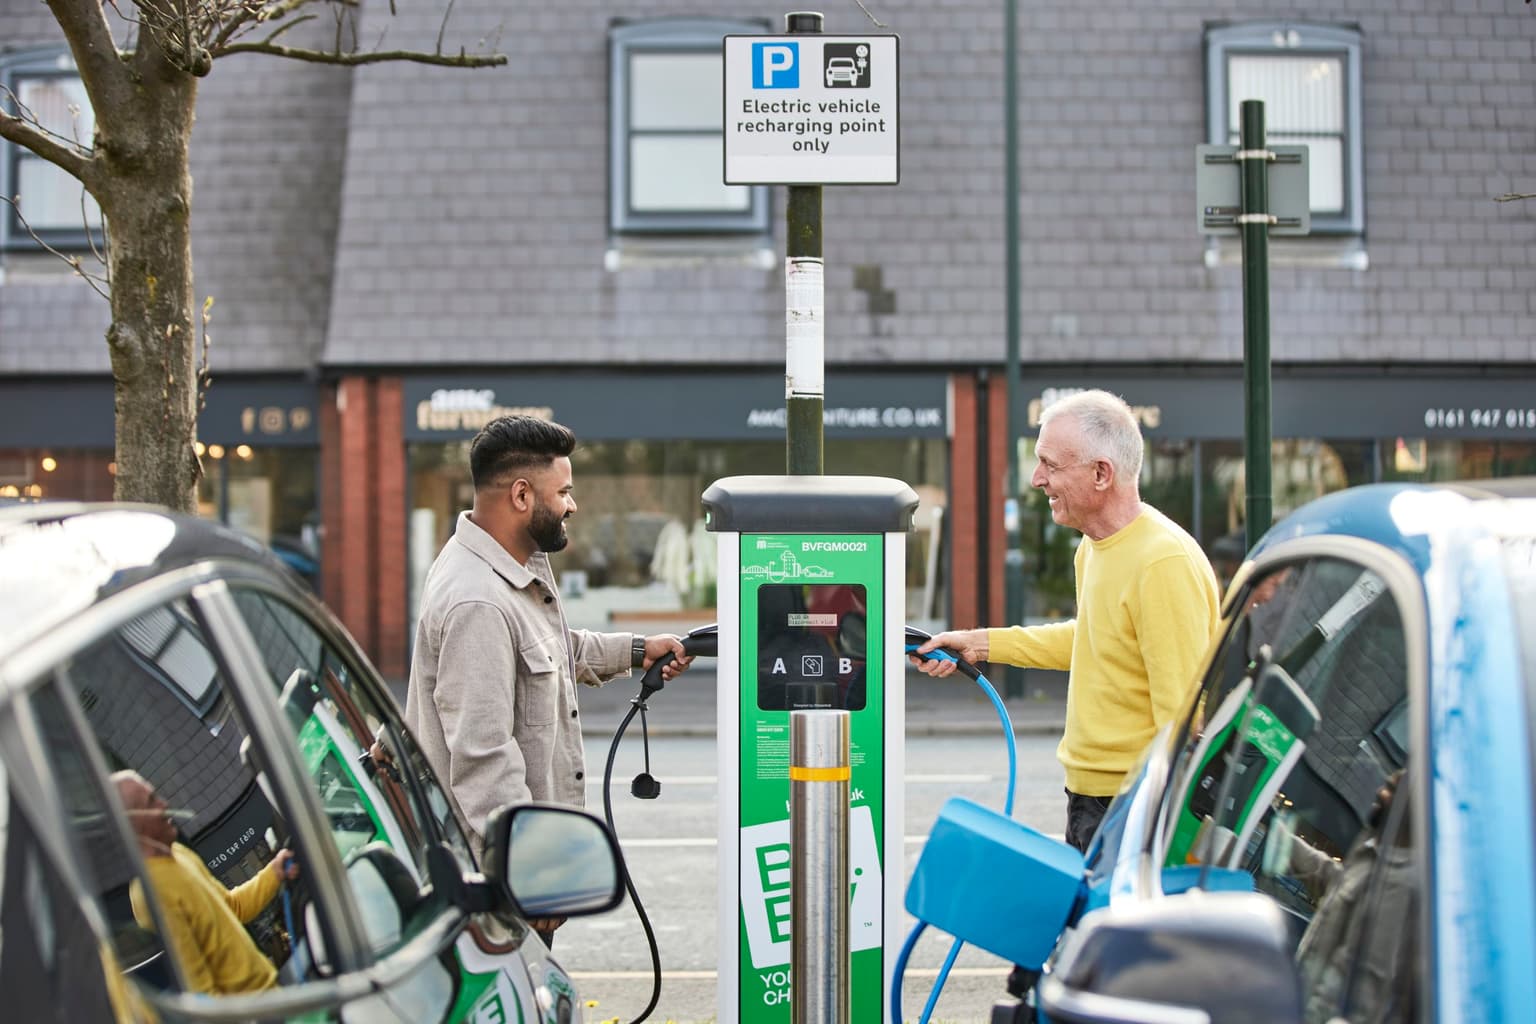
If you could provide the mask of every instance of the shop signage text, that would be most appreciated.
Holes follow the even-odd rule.
[[[1031,399],[1028,405],[1028,427],[1039,428],[1043,411],[1056,402],[1086,390],[1086,388],[1044,388],[1038,398]],[[1160,405],[1130,405],[1131,410],[1140,425],[1145,429],[1157,429],[1162,423],[1162,410]]]
[[[936,407],[889,406],[885,407],[837,407],[825,408],[823,414],[824,426],[831,427],[904,429],[916,427],[931,428],[944,426],[944,409]],[[770,408],[757,408],[749,411],[747,421],[748,428],[784,430],[786,425],[786,409],[781,406]]]
[[[553,420],[553,409],[548,406],[504,406],[497,403],[494,389],[466,389],[438,389],[433,391],[428,399],[418,403],[416,407],[416,420],[419,430],[454,432],[480,429],[493,419],[510,415],[526,415],[548,420]]]

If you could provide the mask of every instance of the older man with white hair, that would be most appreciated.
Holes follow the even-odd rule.
[[[1124,400],[1100,389],[1075,393],[1047,407],[1042,417],[1031,484],[1045,493],[1055,522],[1084,533],[1074,560],[1077,618],[1059,623],[942,632],[920,647],[918,654],[944,647],[970,660],[1070,671],[1066,723],[1057,754],[1065,769],[1068,806],[1066,841],[1084,851],[1125,774],[1156,731],[1180,713],[1219,621],[1219,592],[1213,569],[1196,540],[1161,512],[1141,501],[1137,484],[1144,450],[1139,425]],[[943,677],[954,671],[954,662],[914,659],[926,674]]]

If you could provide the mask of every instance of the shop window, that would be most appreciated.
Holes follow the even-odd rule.
[[[1337,262],[1364,270],[1364,251],[1361,239],[1365,231],[1361,99],[1361,34],[1357,28],[1277,21],[1210,27],[1205,34],[1207,142],[1235,146],[1239,141],[1241,102],[1251,99],[1264,101],[1267,145],[1308,145],[1312,242],[1333,238]],[[1281,261],[1320,247],[1303,240],[1278,240],[1274,253]]]
[[[96,202],[76,178],[22,146],[4,142],[4,195],[15,200],[6,204],[1,235],[6,249],[20,251],[43,249],[78,250],[101,246],[103,239],[102,215]],[[91,147],[95,129],[93,112],[82,82],[69,55],[60,48],[12,55],[0,62],[0,102],[7,113],[25,119],[64,144],[87,150]]]
[[[1469,440],[1409,438],[1397,437],[1383,440],[1380,444],[1382,453],[1382,479],[1388,481],[1434,482],[1456,480],[1472,480],[1536,474],[1536,443],[1516,440]]]
[[[613,234],[712,235],[766,235],[769,230],[769,190],[764,186],[730,186],[723,184],[722,83],[722,38],[728,34],[757,34],[767,30],[761,22],[684,18],[615,23],[609,33],[610,105],[609,229]]]

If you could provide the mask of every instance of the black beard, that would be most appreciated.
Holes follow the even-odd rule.
[[[569,544],[569,538],[564,527],[564,516],[548,508],[540,503],[535,506],[528,529],[529,535],[540,551],[547,553],[559,552]]]

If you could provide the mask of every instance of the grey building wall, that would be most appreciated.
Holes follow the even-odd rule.
[[[1231,362],[1241,359],[1241,271],[1234,265],[1205,266],[1203,241],[1194,228],[1193,148],[1204,136],[1203,25],[1278,16],[1359,25],[1362,33],[1368,270],[1277,264],[1272,275],[1273,355],[1277,361],[1532,363],[1534,203],[1494,204],[1502,191],[1536,191],[1536,20],[1521,0],[1296,0],[1283,6],[1251,0],[1146,0],[1109,9],[1058,0],[1019,4],[1023,358],[1029,362]],[[353,98],[334,298],[324,360],[330,367],[427,364],[779,363],[783,357],[783,272],[722,265],[605,270],[607,152],[606,31],[610,18],[696,13],[781,18],[782,11],[734,0],[681,9],[628,0],[571,0],[526,11],[480,0],[455,6],[455,25],[497,23],[509,67],[469,73],[393,65],[359,71]],[[826,189],[827,359],[830,364],[1001,362],[1005,349],[1001,4],[993,0],[891,0],[865,6],[901,37],[902,184],[894,186]],[[877,268],[896,312],[871,312],[857,267]],[[827,33],[876,31],[855,4],[828,10]],[[408,36],[435,34],[436,14],[403,9],[392,26]]]
[[[193,147],[196,296],[214,295],[214,372],[418,365],[781,364],[783,356],[783,272],[720,262],[607,269],[607,28],[611,18],[698,13],[780,19],[783,11],[732,0],[676,9],[633,0],[571,0],[535,8],[461,0],[451,12],[447,40],[509,54],[508,67],[474,71],[385,64],[347,71],[251,55],[223,60],[203,83]],[[1363,38],[1368,270],[1276,264],[1272,277],[1273,351],[1277,362],[1532,363],[1534,202],[1494,204],[1493,194],[1536,190],[1536,18],[1521,0],[1296,0],[1283,8],[1250,0],[1146,0],[1107,11],[1064,0],[1019,4],[1023,358],[1031,362],[1231,363],[1241,357],[1241,281],[1236,265],[1205,266],[1203,241],[1193,230],[1193,148],[1203,137],[1202,29],[1206,22],[1279,16],[1359,24]],[[902,38],[902,184],[895,186],[826,189],[827,361],[833,365],[1000,363],[1005,346],[1001,4],[993,0],[892,0],[868,7]],[[106,303],[46,259],[7,259],[0,291],[0,373],[106,372]],[[401,5],[396,18],[371,0],[364,34],[391,46],[435,44],[442,5]],[[0,0],[0,41],[16,49],[59,38],[47,10],[21,0]],[[877,31],[855,4],[827,11],[828,33]],[[783,189],[776,189],[774,252],[783,254]],[[895,312],[871,314],[872,288],[891,293]]]
[[[192,145],[194,294],[197,302],[214,297],[210,363],[215,377],[232,371],[304,371],[318,362],[328,314],[351,71],[253,54],[217,60],[213,71],[201,84]],[[107,302],[47,254],[7,254],[0,292],[0,374],[110,373],[104,333],[111,316]],[[44,6],[22,0],[0,0],[0,39],[7,51],[63,43],[62,33]],[[285,36],[290,45],[329,43],[331,36],[313,23]]]

